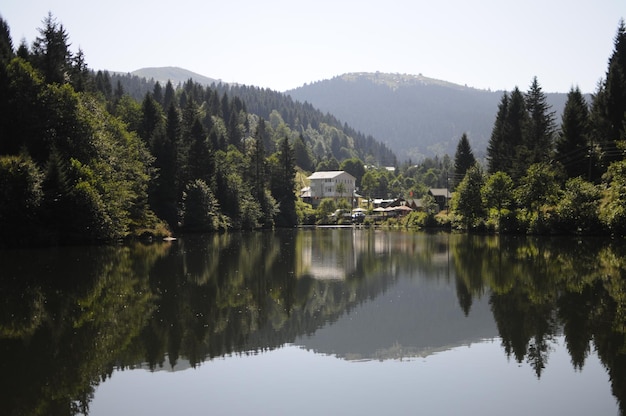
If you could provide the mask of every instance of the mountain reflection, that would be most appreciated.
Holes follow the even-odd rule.
[[[397,232],[347,228],[201,235],[194,235],[169,243],[107,247],[65,248],[0,252],[0,350],[6,359],[0,365],[0,384],[9,415],[31,414],[36,415],[87,413],[95,387],[115,371],[143,366],[153,369],[194,367],[204,361],[234,353],[254,353],[292,344],[345,359],[395,359],[420,356],[489,338],[501,337],[503,353],[512,359],[529,363],[538,378],[549,363],[550,347],[556,337],[563,334],[573,367],[581,370],[593,347],[606,369],[620,404],[626,396],[625,336],[626,332],[626,254],[624,244],[602,239],[531,238]]]

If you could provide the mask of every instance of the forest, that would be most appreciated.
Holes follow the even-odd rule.
[[[382,144],[306,104],[296,103],[281,94],[252,87],[215,85],[208,87],[189,81],[177,87],[89,69],[83,51],[71,53],[68,31],[49,13],[31,46],[24,40],[14,49],[8,22],[0,19],[0,128],[0,240],[4,246],[90,242],[109,242],[126,238],[168,236],[175,232],[214,231],[294,226],[304,221],[306,208],[296,199],[297,182],[317,168],[320,162],[338,164],[337,160],[367,160],[373,163],[395,164],[395,155]]]
[[[388,225],[456,228],[469,231],[540,234],[568,233],[626,235],[626,116],[626,26],[620,21],[606,73],[589,103],[576,86],[569,91],[559,126],[536,76],[525,93],[517,87],[502,94],[484,161],[475,159],[467,133],[460,137],[454,157],[446,155],[399,163],[386,145],[315,109],[312,105],[271,90],[246,86],[221,84],[205,86],[191,80],[175,86],[133,76],[90,70],[83,51],[71,52],[68,31],[50,14],[43,20],[38,36],[30,45],[24,40],[14,48],[7,22],[0,18],[0,171],[0,245],[6,246],[112,242],[130,238],[171,236],[176,233],[286,227],[323,220],[332,204],[322,204],[326,209],[316,211],[296,197],[311,171],[344,170],[356,177],[359,193],[368,197],[422,199],[424,209],[401,220],[390,220]],[[428,194],[430,188],[450,188],[452,199],[445,212],[438,212]]]
[[[568,94],[559,125],[536,76],[532,80],[527,91],[523,92],[518,88],[502,93],[484,160],[480,160],[474,155],[468,135],[464,133],[458,141],[454,156],[428,158],[415,165],[410,160],[399,165],[394,172],[384,169],[369,169],[357,180],[362,194],[379,197],[422,198],[422,211],[409,214],[406,218],[388,220],[386,225],[410,228],[434,227],[467,231],[551,235],[560,234],[625,236],[626,231],[626,27],[621,19],[614,40],[614,50],[608,61],[607,71],[589,102],[577,87],[572,87]],[[429,188],[449,188],[451,198],[445,210],[440,213],[427,193]]]
[[[614,50],[608,61],[607,71],[588,103],[576,86],[569,91],[559,127],[536,77],[532,81],[527,92],[523,94],[517,87],[502,96],[487,149],[486,164],[475,163],[471,147],[462,136],[457,148],[454,175],[460,180],[451,200],[451,222],[461,228],[471,230],[495,230],[501,232],[541,234],[608,234],[620,236],[626,235],[626,60],[626,27],[622,18],[614,40]]]

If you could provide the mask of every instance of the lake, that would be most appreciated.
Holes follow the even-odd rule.
[[[553,414],[558,415],[620,415],[626,407],[626,243],[609,239],[495,236],[374,230],[348,227],[184,236],[172,242],[96,247],[68,247],[0,251],[0,415],[309,415],[330,414],[353,415]]]

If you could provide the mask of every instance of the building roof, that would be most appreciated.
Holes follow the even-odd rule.
[[[303,198],[310,198],[311,196],[311,190],[309,186],[302,188],[300,191],[300,197]]]
[[[450,195],[450,193],[448,189],[444,188],[431,188],[429,191],[430,194],[434,196],[438,196],[449,197]]]
[[[344,171],[318,171],[309,176],[308,179],[332,179],[337,177],[343,174],[345,174],[349,176],[354,179],[355,179],[352,175]]]

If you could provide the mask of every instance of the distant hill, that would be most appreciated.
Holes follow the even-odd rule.
[[[465,131],[475,153],[480,157],[484,155],[503,91],[481,90],[417,75],[378,73],[351,73],[306,85],[286,92],[295,100],[309,103],[322,111],[328,112],[366,134],[370,134],[382,141],[402,160],[411,159],[416,162],[426,157],[448,154],[453,157],[459,139]],[[566,94],[547,94],[548,101],[559,120],[566,98]],[[526,91],[526,86],[519,86],[522,91]]]
[[[209,86],[214,83],[219,84],[221,80],[210,78],[182,68],[176,67],[150,67],[148,68],[142,68],[131,72],[131,74],[140,77],[157,81],[164,86],[169,79],[175,88],[178,84],[182,84],[192,78],[196,82],[205,86]]]
[[[111,86],[121,85],[122,90],[141,103],[147,93],[154,91],[154,85],[158,80],[163,88],[169,79],[175,88],[186,88],[191,95],[197,88],[187,82],[191,79],[192,83],[215,90],[221,96],[226,93],[230,98],[237,97],[245,104],[246,111],[273,122],[278,122],[273,113],[279,114],[281,118],[296,136],[301,135],[310,152],[309,163],[305,166],[301,165],[302,169],[313,171],[318,162],[330,156],[335,157],[339,162],[352,157],[357,157],[363,160],[371,159],[376,163],[387,166],[394,166],[397,162],[397,157],[386,145],[372,136],[364,134],[328,113],[320,111],[309,104],[303,104],[280,92],[262,88],[222,82],[181,68],[167,67],[163,68],[146,68],[124,74],[118,73],[109,73]]]

